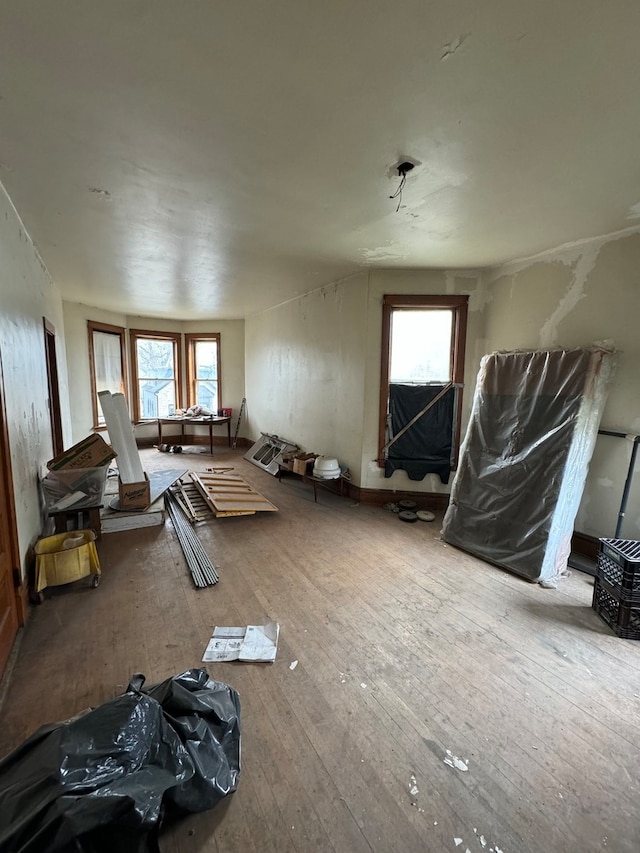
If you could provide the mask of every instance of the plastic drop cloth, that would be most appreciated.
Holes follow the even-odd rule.
[[[236,789],[240,767],[240,706],[238,694],[228,685],[210,680],[205,669],[193,669],[143,690],[144,676],[135,676],[125,694],[63,723],[46,725],[0,762],[0,850],[15,853],[116,853],[143,853],[158,850],[157,836],[166,805],[187,813],[211,809],[218,801]]]
[[[581,499],[614,364],[614,356],[611,350],[595,347],[523,352],[498,352],[482,357],[470,418],[441,533],[445,541],[533,581],[552,582],[566,569],[575,519]]]

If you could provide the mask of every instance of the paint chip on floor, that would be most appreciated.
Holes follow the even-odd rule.
[[[446,750],[447,756],[444,760],[444,763],[453,768],[458,770],[462,772],[468,771],[468,762],[452,754],[451,750]],[[474,827],[474,833],[476,830]]]
[[[462,844],[463,842],[462,838],[456,837],[453,839],[456,846],[456,847]]]
[[[298,664],[298,660],[295,660],[290,663],[289,668],[291,670],[295,670]]]
[[[363,682],[360,685],[362,689],[366,689],[367,688],[367,684]]]

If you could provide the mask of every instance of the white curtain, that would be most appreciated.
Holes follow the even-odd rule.
[[[94,330],[93,335],[93,347],[96,393],[107,390],[113,393],[124,393],[123,368],[120,343],[120,335]],[[99,401],[98,400],[99,421],[104,422]]]

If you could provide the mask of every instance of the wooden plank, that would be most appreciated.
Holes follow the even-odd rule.
[[[224,475],[219,477],[208,473],[199,473],[191,472],[191,478],[213,510],[217,517],[228,517],[228,513],[241,514],[248,514],[258,512],[277,512],[277,507],[268,500],[249,484],[237,475]]]
[[[267,502],[266,503],[234,501],[235,500],[216,499],[215,504],[217,511],[230,510],[234,510],[251,512],[274,511],[275,509],[272,505]]]
[[[226,492],[217,493],[215,497],[216,503],[223,501],[238,503],[252,503],[256,502],[269,504],[269,502],[260,495],[250,493],[244,494],[230,493]]]

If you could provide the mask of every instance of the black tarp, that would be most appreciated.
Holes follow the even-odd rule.
[[[429,473],[437,473],[443,483],[448,483],[451,465],[452,441],[456,393],[453,387],[389,447],[385,464],[385,477],[389,477],[397,470],[405,470],[410,480],[421,480]],[[391,384],[389,390],[390,439],[392,438],[443,390],[444,385],[417,385]]]
[[[236,788],[240,766],[240,706],[238,694],[228,685],[210,680],[205,669],[192,669],[144,690],[144,676],[134,676],[126,693],[68,721],[44,726],[0,762],[0,852],[21,853],[151,853],[158,850],[157,835],[166,806],[178,812],[204,812]]]

